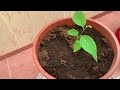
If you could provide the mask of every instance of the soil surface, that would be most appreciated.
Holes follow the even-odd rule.
[[[38,57],[41,64],[44,69],[50,74],[58,79],[97,79],[101,77],[106,74],[110,67],[112,63],[112,61],[114,57],[114,53],[112,48],[108,40],[104,37],[97,31],[93,28],[92,29],[88,28],[84,31],[83,35],[88,35],[93,38],[97,45],[97,51],[98,63],[96,63],[92,56],[82,49],[75,53],[73,53],[73,45],[76,38],[67,35],[67,30],[70,29],[74,28],[78,30],[80,32],[82,31],[81,27],[74,25],[76,26],[69,26],[65,25],[63,26],[59,26],[55,28],[50,32],[48,33],[41,43],[39,49],[39,53]]]

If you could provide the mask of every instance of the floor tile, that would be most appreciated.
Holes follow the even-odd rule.
[[[115,11],[111,13],[97,19],[96,20],[100,22],[109,28],[114,32],[120,27],[120,19],[119,21],[120,15],[120,11]],[[106,19],[103,19],[104,18]],[[111,18],[112,18],[112,19],[111,20]]]
[[[10,70],[9,69],[8,62],[7,61],[12,59],[10,58],[9,58],[1,61],[0,62],[0,79],[10,79],[11,77]]]
[[[12,78],[15,79],[33,79],[37,78],[37,76],[39,72],[37,68],[34,63],[32,56],[32,49],[30,49],[32,48],[28,49],[22,52],[12,56],[11,58],[13,59],[8,61],[11,73]]]
[[[12,51],[17,49],[21,47],[20,46],[18,42],[17,43],[17,39],[16,41],[14,37],[12,34],[9,30],[9,29],[6,24],[0,16],[0,56]]]

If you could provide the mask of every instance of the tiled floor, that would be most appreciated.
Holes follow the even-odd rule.
[[[31,47],[27,49],[12,56],[2,60],[0,60],[0,78],[3,79],[9,79],[7,78],[16,79],[34,79],[38,77],[39,72],[34,63],[32,55],[32,49]],[[14,29],[11,29],[12,25],[12,23],[10,27],[8,24],[11,22],[8,23],[9,19],[8,20],[6,25],[7,25],[9,26],[5,27],[5,23],[6,23],[4,19],[2,17],[1,21],[4,20],[3,22],[3,26],[1,23],[2,29],[0,30],[6,34],[1,34],[2,38],[4,38],[11,43],[13,43],[6,46],[4,46],[4,45],[8,43],[8,42],[1,44],[1,46],[3,45],[4,47],[2,53],[1,52],[0,57],[3,53],[4,54],[11,50],[11,51],[15,50],[14,46],[18,46],[16,47],[19,48],[32,42],[33,38],[35,38],[36,35],[39,30],[37,31],[31,31],[33,30],[31,29],[35,30],[36,26],[38,29],[39,28],[39,24],[36,23],[36,25],[33,26],[35,27],[30,27],[28,31],[28,26],[31,26],[29,25],[23,25],[27,23],[28,24],[27,22],[23,24],[20,24],[24,22],[25,21],[21,21],[21,23],[13,25],[14,26],[17,28],[19,28],[14,31],[11,31]],[[101,22],[107,26],[112,30],[115,31],[115,29],[119,27],[119,24],[120,20],[116,18],[120,17],[120,12],[113,12],[112,14],[106,15],[101,18],[100,18],[96,19],[97,21]],[[36,14],[34,14],[39,12],[29,12],[34,16],[34,20],[35,20],[33,24],[38,21],[41,19],[38,19],[39,16],[40,15]],[[102,18],[113,17],[117,16],[116,17],[113,21],[113,18],[111,21],[109,20],[106,21],[103,19]],[[64,16],[67,15],[67,14],[71,15],[71,12],[65,12],[64,13]],[[119,68],[116,73],[115,71],[115,75],[118,76],[119,74]],[[47,22],[43,22],[45,23],[40,25],[45,25],[43,24],[48,23],[47,19],[45,17],[46,21]],[[23,12],[19,12],[15,12],[15,13],[19,13],[23,15],[24,15]],[[51,18],[52,16],[53,12],[49,12],[49,14],[51,13]],[[4,31],[5,29],[8,33],[7,35]],[[14,41],[12,42],[10,42],[11,40],[12,37]],[[0,40],[3,42],[5,42],[5,40],[1,39]],[[13,13],[11,12],[7,12],[11,15]],[[92,12],[84,12],[86,13],[90,13],[86,15],[88,15]],[[18,16],[13,17],[12,15],[13,20]],[[53,14],[56,14],[60,12],[56,12]],[[62,17],[60,16],[56,17],[57,18]],[[50,20],[50,21],[53,20],[49,17]],[[47,14],[48,12],[43,12],[46,13]],[[97,12],[93,14],[95,15]],[[105,22],[109,22],[109,24],[107,23]],[[42,14],[44,13],[40,14],[41,15],[44,15]],[[24,12],[24,13],[28,13],[26,12]],[[91,17],[93,15],[92,13]],[[53,19],[55,19],[54,16]],[[17,20],[20,21],[20,19]],[[24,28],[26,27],[27,29]],[[30,17],[29,15],[28,17]],[[36,17],[36,21],[35,19]],[[114,22],[114,26],[113,24]],[[6,38],[7,36],[7,40]],[[13,45],[13,49],[12,47]],[[27,39],[29,40],[26,40]],[[10,47],[10,50],[9,49]]]
[[[31,48],[29,49],[28,49],[12,56],[6,59],[0,61],[0,79],[33,79],[37,78],[37,76],[39,72],[34,63],[32,55],[32,48]]]

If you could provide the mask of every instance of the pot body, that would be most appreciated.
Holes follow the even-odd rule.
[[[111,66],[107,73],[99,79],[107,79],[114,73],[117,68],[119,64],[120,55],[118,54],[120,53],[119,48],[119,44],[117,39],[112,31],[101,23],[98,22],[91,19],[87,19],[87,23],[85,24],[90,25],[94,28],[95,28],[95,30],[99,31],[103,36],[109,40],[112,47],[114,51],[114,55],[115,55]],[[61,25],[68,25],[72,26],[70,25],[75,25],[72,20],[72,18],[63,18],[65,19],[60,19],[55,21],[51,23],[46,26],[41,30],[40,31],[35,40],[33,46],[33,55],[34,61],[36,65],[39,70],[46,78],[51,79],[56,79],[56,78],[52,76],[42,68],[41,64],[39,63],[38,56],[38,50],[40,43],[49,31],[53,29],[51,28],[54,28]]]

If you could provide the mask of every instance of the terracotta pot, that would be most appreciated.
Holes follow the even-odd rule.
[[[92,25],[92,27],[93,27],[98,31],[109,40],[114,51],[115,56],[114,57],[112,64],[110,68],[106,74],[99,79],[107,79],[114,73],[118,66],[120,57],[119,52],[120,54],[119,48],[119,44],[117,39],[113,33],[112,34],[111,30],[102,24],[91,19],[87,19],[87,25]],[[40,44],[40,43],[49,31],[53,29],[51,28],[53,28],[60,25],[74,25],[74,24],[71,18],[67,18],[63,19],[57,20],[51,23],[46,26],[41,30],[40,31],[35,40],[33,46],[33,55],[35,63],[39,70],[46,78],[51,79],[56,79],[56,78],[52,76],[44,70],[39,62],[38,57],[38,48]]]

